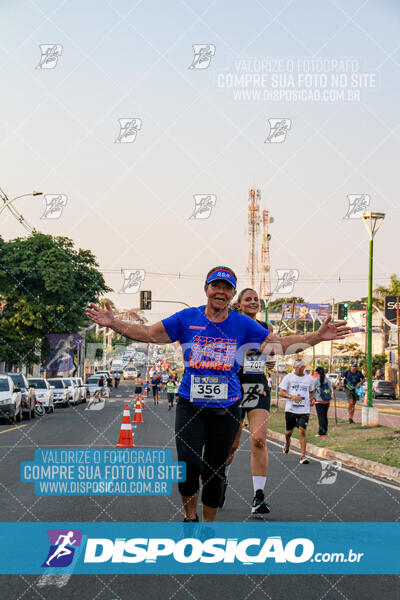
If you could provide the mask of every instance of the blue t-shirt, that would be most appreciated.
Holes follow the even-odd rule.
[[[216,407],[228,407],[241,399],[241,388],[238,376],[238,372],[242,363],[244,353],[249,350],[257,350],[270,332],[249,317],[232,311],[224,321],[216,323],[209,320],[205,314],[205,306],[185,309],[161,321],[172,342],[179,341],[182,347],[185,369],[182,381],[179,388],[179,395],[188,400],[191,398],[191,384],[195,382],[200,385],[218,381],[218,383],[227,384],[227,398],[223,400],[208,400],[192,399],[193,403],[198,406]]]
[[[346,389],[352,389],[356,388],[357,384],[365,379],[363,374],[358,370],[354,373],[353,374],[349,368],[348,370],[347,370],[341,374],[341,377],[345,379],[345,385],[346,387],[348,383],[351,386]]]

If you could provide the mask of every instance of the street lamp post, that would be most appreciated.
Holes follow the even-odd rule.
[[[23,197],[32,196],[36,196],[43,195],[43,193],[34,191],[31,193],[23,194],[13,198],[9,199],[5,193],[0,189],[0,196],[3,201],[3,205],[0,208],[0,214],[2,213],[4,209],[10,205],[16,200]]]
[[[372,300],[373,278],[373,250],[374,238],[379,228],[382,224],[385,214],[376,212],[365,212],[362,218],[370,239],[369,248],[369,268],[368,291],[367,318],[367,406],[363,416],[363,425],[372,424],[377,424],[377,414],[375,423],[370,419],[373,407],[372,398]]]
[[[316,314],[317,314],[315,310],[311,309],[309,312],[311,316],[313,322],[312,331],[315,332],[315,320]],[[312,349],[312,368],[314,374],[315,368],[315,346],[313,346]]]

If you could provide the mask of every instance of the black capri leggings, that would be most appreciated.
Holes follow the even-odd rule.
[[[202,503],[212,508],[219,507],[223,491],[225,465],[229,455],[238,430],[241,417],[241,409],[239,402],[225,409],[206,408],[195,406],[187,400],[178,396],[175,425],[175,431],[178,460],[186,462],[186,481],[178,484],[180,494],[187,497],[194,495],[199,491],[199,476],[202,480]]]

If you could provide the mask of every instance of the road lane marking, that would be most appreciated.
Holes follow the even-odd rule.
[[[400,487],[393,484],[387,483],[379,479],[375,479],[373,478],[342,466],[341,471],[371,482],[383,486],[388,487],[397,491],[400,492]],[[318,462],[325,462],[329,459],[322,459],[308,455],[308,459]],[[282,448],[283,444],[267,438],[268,445],[271,443]],[[291,448],[289,453],[299,455],[302,453],[296,450]],[[244,432],[245,431],[249,432],[245,428]]]
[[[0,434],[3,434],[7,432],[19,429],[27,426],[27,424],[22,424],[24,425],[21,425],[14,427],[1,431],[0,430]]]

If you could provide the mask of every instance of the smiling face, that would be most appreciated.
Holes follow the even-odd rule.
[[[208,299],[208,305],[213,311],[220,312],[228,309],[229,305],[233,298],[236,292],[232,285],[227,282],[223,280],[214,280],[205,287],[206,295]]]
[[[260,303],[257,292],[254,290],[246,290],[241,296],[239,306],[240,312],[254,319],[259,311],[260,309]]]

